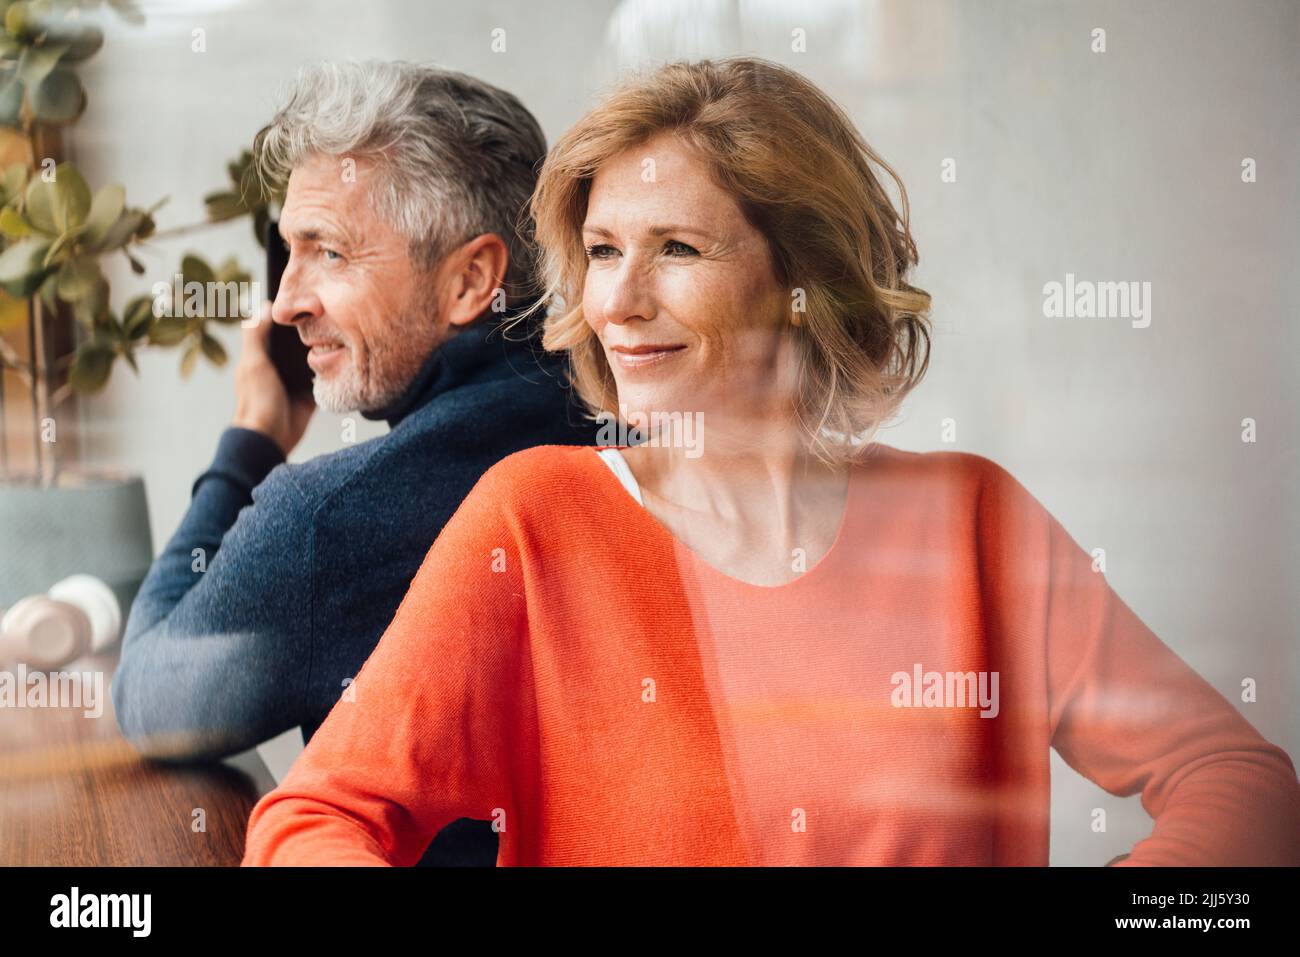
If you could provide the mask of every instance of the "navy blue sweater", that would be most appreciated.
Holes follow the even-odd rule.
[[[287,464],[275,443],[259,432],[231,427],[221,436],[213,463],[194,483],[192,503],[175,534],[151,568],[131,608],[111,690],[121,730],[144,755],[161,759],[217,758],[244,751],[298,725],[308,741],[379,641],[436,536],[484,471],[511,453],[537,444],[594,444],[598,425],[585,418],[564,384],[563,358],[546,354],[518,328],[505,332],[495,316],[469,327],[436,349],[398,403],[365,417],[389,421],[391,432],[301,464]],[[443,831],[422,863],[493,863],[497,839],[486,823],[462,821]]]

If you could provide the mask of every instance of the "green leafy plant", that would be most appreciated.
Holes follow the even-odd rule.
[[[270,203],[281,201],[283,197],[265,185],[254,169],[252,151],[244,150],[238,158],[227,165],[232,188],[212,192],[204,197],[209,222],[218,223],[246,216],[251,217],[255,238],[264,246]]]
[[[0,85],[0,122],[13,126],[21,125],[25,115],[37,123],[62,124],[76,119],[85,109],[86,96],[80,80],[70,67],[92,56],[103,44],[103,33],[97,26],[79,16],[85,4],[40,0],[1,3],[3,29],[0,33],[0,57],[3,61]]]
[[[146,272],[135,251],[150,239],[181,234],[249,215],[259,242],[263,242],[270,204],[280,198],[259,182],[247,149],[228,165],[230,186],[205,196],[206,218],[200,223],[159,232],[153,216],[166,200],[145,208],[128,205],[124,187],[112,183],[94,191],[71,162],[54,163],[58,129],[77,119],[86,109],[87,95],[73,68],[102,48],[103,32],[85,13],[102,5],[94,0],[0,0],[0,124],[22,131],[31,147],[29,162],[10,165],[0,173],[0,331],[27,322],[30,350],[26,359],[0,339],[0,374],[16,374],[32,391],[33,434],[73,392],[92,393],[104,388],[119,357],[137,371],[136,350],[146,346],[181,349],[181,376],[189,376],[201,357],[219,366],[227,361],[226,351],[210,329],[210,323],[237,323],[240,314],[209,314],[202,305],[177,315],[157,308],[157,291],[129,299],[118,313],[112,307],[112,290],[101,265],[104,257],[121,253],[137,276]],[[183,283],[247,283],[250,277],[232,258],[215,267],[191,252],[171,274]],[[64,355],[51,355],[49,323],[71,319],[77,344]],[[54,449],[47,443],[35,443],[41,480],[52,483],[57,467]],[[107,5],[129,22],[143,22],[131,0],[108,0]],[[8,448],[0,409],[0,452]]]

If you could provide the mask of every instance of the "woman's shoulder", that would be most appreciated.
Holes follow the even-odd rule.
[[[572,523],[564,517],[587,507],[589,490],[595,481],[589,470],[592,465],[605,469],[594,448],[589,446],[543,445],[520,450],[504,457],[483,472],[439,534],[439,538],[503,541],[543,529],[547,537],[569,533]]]
[[[1020,499],[1024,505],[1034,498],[1012,472],[992,458],[975,452],[952,449],[921,451],[905,450],[882,442],[872,442],[857,462],[858,468],[868,478],[896,485],[900,489],[929,500],[941,493],[948,503],[965,500],[974,504],[985,498]]]
[[[1029,568],[1048,559],[1045,549],[1068,540],[1064,529],[1039,498],[1007,468],[988,455],[951,449],[916,452],[884,446],[865,458],[862,472],[863,492],[857,500],[869,520],[859,526],[881,536],[892,528],[910,541],[922,543],[942,542],[955,553],[964,553],[982,561],[989,555],[1001,556],[1007,567]]]
[[[577,486],[590,484],[592,465],[606,468],[597,455],[598,449],[591,446],[546,444],[519,450],[499,460],[484,473],[474,491],[479,495],[489,495],[498,502],[515,506],[525,506],[542,502],[554,496],[571,496]]]
[[[978,453],[953,449],[943,449],[927,451],[916,451],[904,449],[879,441],[871,441],[856,461],[857,465],[864,470],[875,468],[916,473],[920,472],[952,478],[979,479],[999,473],[1009,474],[995,461]]]
[[[489,469],[489,473],[504,481],[517,482],[521,480],[554,480],[572,476],[576,472],[580,472],[592,462],[597,462],[597,446],[546,444],[522,449],[504,457]]]

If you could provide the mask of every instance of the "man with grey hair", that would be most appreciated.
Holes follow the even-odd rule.
[[[512,452],[540,444],[592,444],[597,432],[566,389],[562,363],[505,321],[536,302],[530,227],[523,214],[546,148],[535,118],[510,94],[460,73],[402,62],[326,63],[302,70],[286,104],[255,139],[255,158],[265,177],[288,186],[278,228],[290,255],[269,318],[298,330],[315,376],[312,397],[290,397],[269,358],[270,321],[246,328],[236,375],[236,411],[210,466],[194,483],[190,510],[143,583],[130,614],[112,693],[120,728],[144,755],[162,760],[212,759],[246,750],[298,725],[307,741],[334,705],[347,706],[350,683],[381,637],[436,536],[484,471]],[[389,422],[388,434],[297,465],[285,461],[304,433],[315,405]],[[489,823],[465,819],[448,826],[431,845],[423,863],[494,863],[497,838]]]

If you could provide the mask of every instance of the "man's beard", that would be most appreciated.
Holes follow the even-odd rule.
[[[343,340],[348,353],[346,366],[327,379],[317,374],[313,381],[313,396],[318,407],[333,413],[377,411],[391,405],[408,387],[437,343],[437,307],[411,301],[396,322],[387,323],[367,340],[365,352],[359,356],[353,340]]]

